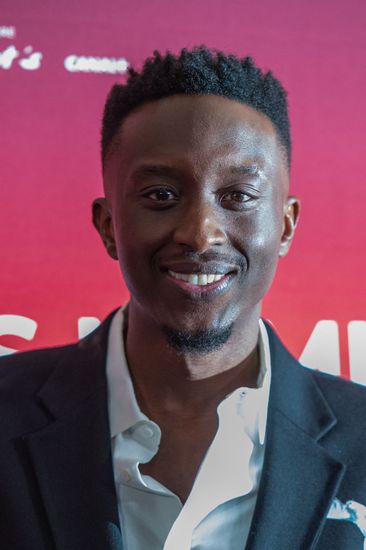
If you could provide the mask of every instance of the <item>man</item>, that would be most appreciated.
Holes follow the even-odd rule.
[[[261,302],[270,285],[280,257],[288,253],[298,218],[299,200],[289,195],[290,138],[285,91],[271,73],[263,74],[249,58],[241,59],[200,48],[148,59],[141,72],[131,71],[127,84],[114,86],[106,102],[102,133],[102,153],[105,197],[93,201],[93,220],[109,255],[118,261],[131,296],[129,304],[108,317],[94,333],[74,345],[16,355],[1,361],[0,539],[3,548],[21,550],[189,550],[361,550],[364,538],[353,510],[366,504],[365,428],[366,418],[365,388],[302,367],[288,353],[270,327],[260,320]]]

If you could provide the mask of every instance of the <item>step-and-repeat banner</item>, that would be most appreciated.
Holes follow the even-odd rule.
[[[108,312],[129,298],[115,263],[108,259],[92,226],[90,208],[91,200],[102,193],[99,145],[101,114],[106,94],[113,83],[124,80],[128,65],[140,65],[155,49],[177,51],[183,47],[204,44],[243,56],[251,54],[260,66],[272,69],[288,89],[293,138],[292,190],[302,201],[302,216],[292,250],[280,263],[279,271],[262,313],[272,321],[292,352],[310,366],[366,384],[366,251],[365,208],[366,202],[365,107],[365,3],[358,0],[340,0],[312,2],[287,0],[251,2],[244,0],[162,0],[74,2],[4,0],[0,9],[0,171],[1,185],[0,354],[74,341],[92,329]]]

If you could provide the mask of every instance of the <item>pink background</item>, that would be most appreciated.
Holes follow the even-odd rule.
[[[39,326],[32,341],[6,334],[0,337],[0,344],[20,350],[68,342],[77,339],[77,319],[82,316],[102,317],[128,298],[116,264],[108,259],[91,224],[90,205],[92,199],[102,193],[99,153],[99,134],[102,109],[106,94],[114,82],[124,80],[118,75],[67,72],[63,60],[70,54],[103,57],[125,58],[133,65],[138,64],[155,49],[177,51],[182,47],[204,44],[241,55],[252,55],[260,66],[272,69],[288,89],[293,133],[292,192],[298,194],[302,202],[302,217],[292,251],[281,263],[274,285],[264,305],[264,315],[273,322],[293,353],[299,357],[318,320],[335,320],[339,328],[342,376],[349,376],[347,326],[350,321],[366,319],[365,236],[366,172],[364,136],[365,125],[365,31],[366,3],[359,0],[305,1],[186,0],[179,3],[171,0],[56,2],[36,0],[1,1],[0,26],[15,26],[16,38],[0,38],[0,53],[13,44],[20,54],[9,69],[0,68],[1,239],[0,314],[22,315],[34,319]],[[43,55],[39,70],[28,71],[19,66],[19,60],[28,45]]]

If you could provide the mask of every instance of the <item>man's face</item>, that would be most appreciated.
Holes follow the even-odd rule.
[[[272,123],[266,116],[239,102],[216,96],[189,96],[178,95],[145,104],[129,115],[123,123],[117,144],[107,161],[105,171],[106,202],[100,199],[94,203],[94,220],[111,256],[118,258],[125,281],[131,295],[131,306],[158,325],[190,333],[227,327],[259,311],[260,303],[273,278],[279,256],[286,253],[291,240],[297,213],[297,202],[288,198],[288,170],[285,156]]]

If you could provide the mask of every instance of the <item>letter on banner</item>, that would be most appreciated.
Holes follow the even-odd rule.
[[[309,367],[315,370],[319,370],[326,373],[339,376],[341,371],[340,366],[339,332],[337,322],[333,320],[322,320],[316,324],[310,337],[300,357],[300,362]]]
[[[0,336],[8,335],[12,335],[20,337],[30,341],[33,339],[37,329],[37,324],[34,320],[24,316],[18,315],[4,314],[0,314]],[[0,356],[14,353],[19,350],[10,348],[0,345]]]
[[[366,321],[358,320],[349,322],[348,327],[348,346],[349,350],[350,376],[351,380],[360,384],[366,385]]]
[[[86,336],[90,333],[96,328],[100,325],[100,321],[97,317],[93,317],[89,316],[91,317],[80,317],[78,320],[78,338],[80,339]]]

